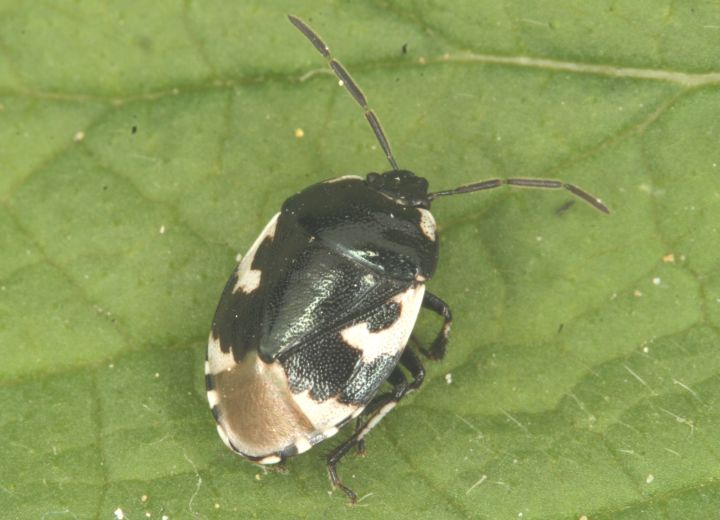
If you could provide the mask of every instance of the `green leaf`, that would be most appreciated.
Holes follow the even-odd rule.
[[[111,518],[119,507],[127,518],[286,518],[349,515],[360,518],[708,518],[720,508],[720,232],[720,5],[710,0],[676,3],[581,1],[311,3],[187,2],[14,2],[0,1],[0,405],[0,509],[7,518]],[[455,319],[449,352],[443,363],[427,363],[427,380],[373,431],[367,441],[368,457],[347,456],[338,469],[345,482],[365,498],[352,509],[341,492],[330,492],[322,457],[342,435],[289,462],[287,474],[266,472],[232,455],[218,439],[206,402],[202,375],[205,344],[215,305],[236,260],[287,196],[320,179],[389,168],[358,108],[328,72],[325,62],[284,17],[290,9],[313,25],[359,82],[382,121],[400,165],[426,177],[435,190],[493,177],[551,177],[578,184],[606,201],[613,213],[606,217],[564,193],[508,189],[438,200],[433,209],[442,237],[441,264],[428,289],[450,303]],[[436,317],[422,314],[417,335],[429,340],[440,325]]]

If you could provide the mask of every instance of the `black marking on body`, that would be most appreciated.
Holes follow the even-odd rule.
[[[368,330],[373,333],[389,328],[397,321],[400,316],[402,309],[401,304],[393,301],[389,301],[375,309],[372,312],[365,320],[367,323]]]
[[[362,405],[367,403],[377,389],[388,377],[396,365],[402,350],[398,351],[396,356],[381,355],[369,363],[361,362],[362,352],[346,343],[338,333],[280,355],[278,359],[286,371],[291,392],[295,394],[307,391],[313,400],[320,402],[335,398],[342,404]],[[392,325],[399,314],[399,305],[387,305],[388,311],[382,315],[386,317],[392,315]]]
[[[238,280],[237,268],[226,284],[216,312],[212,327],[212,333],[214,338],[219,341],[221,351],[226,354],[232,350],[235,361],[240,362],[249,350],[258,348],[262,333],[263,306],[262,302],[265,298],[264,282],[261,277],[260,287],[250,293],[234,290]],[[262,271],[267,268],[272,255],[272,237],[266,237],[256,251],[250,268]]]
[[[218,406],[216,405],[211,408],[211,412],[216,422],[220,423],[221,415],[221,413]]]
[[[206,391],[210,391],[215,389],[214,379],[212,375],[213,374],[205,374],[205,381]]]
[[[278,359],[286,371],[291,392],[295,394],[308,390],[311,398],[316,401],[321,402],[340,394],[350,378],[361,356],[360,352],[344,343],[338,333],[319,338],[314,341],[289,350],[281,354]]]

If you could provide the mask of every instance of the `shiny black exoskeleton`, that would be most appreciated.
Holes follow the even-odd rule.
[[[354,501],[357,495],[340,481],[336,469],[338,461],[355,446],[362,450],[365,436],[407,393],[421,386],[425,371],[415,351],[407,346],[421,306],[440,314],[444,324],[429,348],[418,346],[420,353],[437,360],[444,356],[452,319],[449,308],[440,298],[426,291],[425,283],[434,275],[438,260],[438,240],[435,222],[429,210],[434,198],[496,188],[504,185],[567,190],[605,213],[608,209],[597,199],[574,185],[547,179],[493,179],[445,191],[429,193],[427,180],[408,171],[399,169],[375,113],[368,108],[364,94],[316,33],[292,15],[290,20],[327,60],[350,94],[360,105],[393,169],[382,174],[370,173],[364,178],[348,175],[316,184],[287,199],[240,262],[223,291],[210,332],[205,370],[208,400],[221,437],[230,449],[256,463],[274,464],[305,451],[335,433],[353,419],[358,419],[354,433],[328,456],[328,468],[332,483]],[[379,394],[380,386],[387,382],[390,390]]]

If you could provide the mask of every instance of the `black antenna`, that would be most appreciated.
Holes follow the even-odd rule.
[[[510,178],[508,179],[493,179],[458,187],[450,190],[436,192],[428,194],[428,200],[432,200],[439,197],[492,189],[507,185],[536,189],[554,189],[552,190],[564,189],[568,191],[601,212],[608,214],[610,210],[605,206],[601,200],[575,185],[556,180],[544,179]]]
[[[373,110],[368,107],[367,99],[360,88],[340,62],[333,58],[328,47],[316,32],[301,20],[293,15],[287,15],[290,21],[313,45],[323,56],[327,60],[330,67],[343,85],[358,104],[362,107],[364,114],[389,162],[393,170],[399,169],[391,150],[390,145],[383,131],[379,120]]]

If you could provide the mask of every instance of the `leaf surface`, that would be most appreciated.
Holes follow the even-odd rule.
[[[207,333],[220,292],[236,261],[286,197],[316,181],[389,168],[358,108],[327,71],[324,61],[284,17],[294,4],[203,2],[106,3],[0,2],[0,388],[0,440],[0,508],[8,518],[111,518],[119,508],[127,518],[286,518],[348,515],[359,518],[706,518],[720,506],[720,261],[720,57],[720,8],[715,1],[680,3],[520,0],[503,2],[392,1],[375,3],[313,2],[294,12],[315,27],[359,82],[382,121],[400,165],[426,177],[435,191],[493,177],[550,177],[578,184],[604,200],[613,212],[605,217],[565,193],[505,189],[438,200],[432,208],[443,236],[440,269],[428,287],[451,305],[455,319],[449,353],[443,363],[428,363],[426,385],[403,402],[367,439],[368,457],[346,457],[339,472],[364,499],[349,509],[341,492],[330,493],[322,458],[339,437],[288,463],[288,474],[268,473],[240,460],[221,445],[207,409],[202,370]],[[430,339],[440,324],[434,316],[421,315],[417,335]]]

